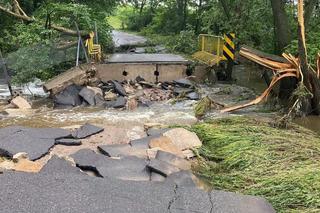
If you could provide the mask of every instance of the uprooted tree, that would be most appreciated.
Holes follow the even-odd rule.
[[[294,88],[296,88],[294,92],[290,94],[292,106],[289,111],[289,115],[294,109],[305,114],[315,114],[320,115],[320,54],[318,54],[317,63],[316,61],[317,66],[315,70],[308,62],[305,33],[304,4],[304,0],[298,0],[298,51],[299,57],[297,58],[290,54],[283,54],[283,58],[258,51],[248,47],[242,47],[240,53],[244,57],[273,71],[273,77],[269,85],[269,87],[264,93],[254,100],[246,104],[223,109],[222,112],[229,112],[260,103],[262,101],[267,98],[276,83],[283,81],[284,79],[288,79],[295,83]]]

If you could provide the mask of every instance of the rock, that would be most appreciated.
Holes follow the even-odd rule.
[[[11,104],[12,104],[18,108],[21,109],[30,109],[32,108],[30,104],[29,104],[27,100],[20,96],[19,96],[15,97],[15,98],[11,100]]]
[[[57,140],[56,140],[55,144],[59,145],[70,146],[79,146],[83,143],[79,140],[75,139],[59,139]]]
[[[187,130],[183,128],[175,128],[163,133],[163,135],[169,138],[172,142],[179,150],[183,150],[200,147],[202,146],[202,143],[196,134]]]
[[[88,104],[92,106],[96,105],[95,98],[96,95],[94,90],[92,90],[86,87],[85,87],[80,91],[79,95],[88,103],[90,103]]]
[[[184,187],[196,187],[196,185],[194,181],[193,182],[194,175],[189,171],[179,171],[181,172],[174,173],[168,176],[165,181],[169,181],[174,183],[179,187],[177,188]]]
[[[162,161],[155,159],[151,159],[148,165],[148,168],[152,171],[160,174],[166,177],[172,174],[180,171],[177,167],[173,166],[172,165]]]
[[[195,92],[192,92],[188,94],[187,93],[186,97],[191,100],[200,100],[200,98],[201,98],[199,94]]]
[[[184,150],[182,151],[184,156],[186,159],[190,159],[194,157],[195,157],[195,155],[193,151],[188,149],[186,150]]]
[[[61,92],[54,97],[54,100],[55,104],[65,106],[65,105],[74,106],[78,106],[82,104],[82,101],[80,95],[79,97],[79,93],[82,88],[82,87],[74,85],[70,85]]]
[[[100,127],[95,126],[90,124],[85,124],[78,129],[73,132],[72,135],[75,139],[81,139],[86,138],[95,134],[97,134],[103,131],[104,131],[104,129]]]
[[[182,170],[191,170],[191,166],[190,162],[171,153],[166,152],[159,150],[157,153],[155,158],[162,161],[170,164]]]
[[[127,102],[127,107],[126,105],[127,110],[132,111],[136,109],[137,109],[138,105],[138,103],[136,99],[134,98],[129,98]]]
[[[114,89],[116,92],[117,93],[122,96],[127,96],[127,94],[125,90],[121,84],[116,81],[111,81],[114,85]]]
[[[178,156],[183,157],[183,154],[179,148],[173,144],[170,138],[163,136],[161,136],[161,137],[150,140],[152,141],[149,144],[150,148],[159,148],[164,151],[167,152],[174,154]]]
[[[275,213],[275,210],[273,208],[264,198],[252,196],[238,194],[229,192],[219,191],[213,190],[215,191],[210,192],[211,201],[213,204],[213,212],[226,212],[249,213]]]
[[[18,153],[14,155],[13,155],[12,159],[14,163],[17,163],[21,160],[25,159],[29,159],[28,154],[24,152],[19,152],[21,153]]]
[[[115,108],[124,108],[126,106],[127,100],[122,96],[120,96],[120,98],[119,96],[113,104],[112,107]]]
[[[98,94],[96,95],[95,95],[94,99],[96,107],[97,106],[104,107],[106,102],[105,101],[103,97],[99,94]]]
[[[187,79],[180,79],[178,80],[174,80],[173,82],[182,87],[187,88],[192,88],[194,87],[194,83]]]
[[[147,158],[147,154],[146,149],[142,149],[131,147],[130,145],[126,144],[117,144],[113,145],[106,145],[98,146],[99,151],[103,154],[108,156],[109,157],[116,157],[131,156],[135,156],[141,158]]]
[[[127,94],[134,94],[135,93],[135,89],[129,84],[125,84],[123,87]]]
[[[114,93],[110,91],[108,92],[106,92],[104,98],[106,101],[113,101],[117,99],[117,95]]]
[[[89,89],[93,91],[96,96],[97,94],[101,96],[103,96],[103,92],[101,88],[97,87],[93,87],[87,86],[87,89]]]
[[[169,128],[160,129],[158,128],[149,128],[147,131],[147,135],[150,136],[160,136],[164,134],[166,132],[170,130]]]

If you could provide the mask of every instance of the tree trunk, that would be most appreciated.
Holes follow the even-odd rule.
[[[287,15],[285,11],[285,4],[284,0],[271,0],[271,4],[273,12],[274,21],[275,29],[276,51],[277,54],[282,54],[283,51],[285,47],[289,45],[291,41],[291,37],[289,24]],[[295,90],[297,82],[294,79],[290,78],[283,78],[285,79],[281,80],[280,85],[279,98],[285,102],[289,99],[293,91]]]
[[[291,41],[291,37],[289,24],[287,15],[285,11],[285,2],[282,0],[271,0],[271,3],[273,12],[275,28],[275,34],[277,46],[276,51],[279,54],[281,54],[283,50]]]
[[[316,74],[309,67],[307,59],[307,50],[306,46],[305,29],[304,8],[304,1],[302,0],[298,0],[298,42],[299,58],[304,86],[306,87],[308,91],[312,93],[314,95],[309,99],[311,100],[307,100],[311,106],[313,115],[314,114],[320,114],[320,82]]]

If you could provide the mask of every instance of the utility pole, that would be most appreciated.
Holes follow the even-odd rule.
[[[8,86],[8,88],[10,92],[11,98],[13,98],[13,92],[10,80],[10,78],[6,64],[2,54],[1,49],[0,50],[0,56],[1,64],[3,68],[6,82]]]

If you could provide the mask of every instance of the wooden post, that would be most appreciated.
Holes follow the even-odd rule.
[[[7,67],[4,60],[1,50],[0,51],[0,57],[1,63],[3,68],[6,81],[6,82],[8,86],[8,88],[10,92],[11,98],[13,98],[13,92],[10,80],[10,77],[8,72]]]
[[[75,22],[76,29],[78,34],[78,36],[80,39],[80,43],[84,52],[84,53],[86,60],[87,63],[90,63],[90,61],[87,54],[86,49],[81,36],[81,33],[78,27],[78,24]]]

